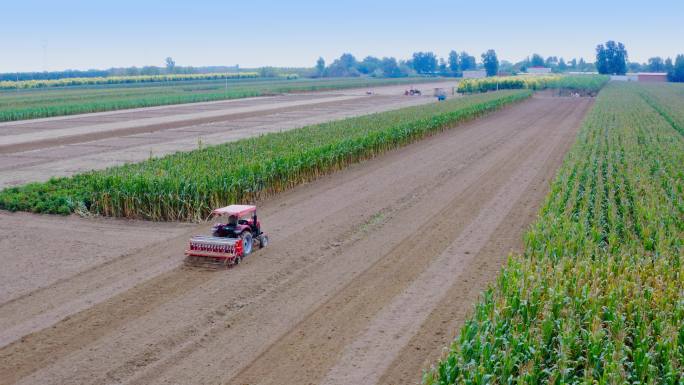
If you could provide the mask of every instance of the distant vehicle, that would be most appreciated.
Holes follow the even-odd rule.
[[[409,96],[419,96],[422,94],[420,90],[418,89],[414,89],[413,87],[410,89],[405,91],[404,95]]]
[[[194,266],[220,265],[227,266],[237,265],[253,251],[253,247],[257,244],[261,248],[268,246],[268,237],[261,229],[261,225],[257,217],[256,206],[248,205],[229,205],[212,211],[212,218],[223,218],[226,220],[212,226],[212,236],[198,235],[190,239],[188,248],[185,252],[187,257],[186,264]]]
[[[446,100],[447,96],[446,90],[445,90],[442,88],[435,88],[434,90],[434,94],[438,101],[442,101]]]

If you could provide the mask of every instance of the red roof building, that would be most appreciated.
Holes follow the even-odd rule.
[[[667,73],[638,73],[637,76],[639,82],[667,82]]]

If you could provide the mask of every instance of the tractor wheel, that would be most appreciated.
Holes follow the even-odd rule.
[[[265,235],[261,235],[260,238],[260,248],[263,248],[268,246],[268,241],[269,243],[268,237]]]
[[[243,257],[245,257],[251,253],[253,245],[253,240],[252,235],[250,232],[246,231],[239,236],[241,237],[243,244]]]

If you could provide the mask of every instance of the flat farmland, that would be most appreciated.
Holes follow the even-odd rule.
[[[4,265],[0,311],[0,384],[124,383],[129,384],[198,383],[254,384],[412,384],[420,382],[421,372],[438,359],[484,288],[497,276],[508,252],[522,250],[522,234],[534,218],[593,98],[536,97],[273,196],[260,203],[260,217],[271,236],[271,245],[227,272],[184,268],[182,252],[190,235],[205,232],[210,224],[182,224],[1,213],[0,259]],[[113,123],[124,125],[137,120],[154,119],[158,109],[85,117],[82,125],[58,125],[68,118],[43,121],[54,126],[22,130],[19,125],[4,124],[6,149],[25,145],[3,153],[5,186],[61,175],[142,159],[174,151],[197,148],[199,138],[209,144],[231,135],[284,129],[317,121],[434,100],[400,96],[404,86],[367,96],[365,90],[294,96],[286,101],[312,103],[279,109],[277,98],[231,105],[233,118],[123,135],[115,128],[105,137],[78,142],[92,125],[112,124],[115,115],[130,117]],[[84,129],[61,137],[64,143],[41,142],[42,130]],[[36,134],[37,139],[20,142],[17,135]],[[20,163],[33,154],[41,164]],[[156,143],[144,142],[145,136],[157,133]],[[31,234],[31,244],[15,242]],[[178,116],[203,112],[184,110]],[[123,142],[108,146],[99,141]],[[241,107],[255,110],[234,112]]]
[[[122,79],[105,78],[63,79],[56,82],[65,84],[95,81],[98,84],[36,87],[23,90],[22,86],[37,86],[30,81],[19,84],[0,84],[0,122],[60,116],[137,108],[235,99],[291,93],[346,89],[403,84],[407,85],[434,81],[436,79],[411,77],[393,78],[333,78],[299,79],[257,78],[223,79],[219,77],[229,74],[216,74],[220,79],[186,80],[178,79],[176,75],[171,75],[169,80],[164,76],[153,81],[142,81],[140,77],[129,77],[130,83]],[[112,84],[105,83],[112,80]]]
[[[410,85],[389,86],[264,97],[157,107],[23,121],[0,123],[0,188],[47,180],[54,176],[67,176],[93,169],[100,169],[129,162],[135,162],[176,152],[193,150],[202,145],[223,143],[271,132],[276,132],[327,121],[433,102],[432,91],[435,87],[455,88],[456,81],[416,84],[415,88],[423,90],[424,96],[409,97],[402,94]]]

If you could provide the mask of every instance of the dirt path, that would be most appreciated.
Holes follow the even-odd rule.
[[[432,88],[455,85],[454,81],[421,84],[417,87],[424,90],[425,96],[403,97],[403,90],[410,86],[388,86],[372,88],[373,95],[366,95],[367,89],[360,89],[294,94],[255,98],[155,107],[14,122],[0,123],[0,188],[35,181],[42,181],[54,176],[67,176],[75,173],[143,160],[176,152],[196,149],[201,144],[217,144],[254,136],[342,118],[433,102]]]
[[[47,286],[0,305],[0,330],[5,341],[16,340],[0,349],[0,384],[126,383],[131,384],[192,383],[271,384],[409,384],[418,382],[422,368],[436,359],[477,298],[478,293],[496,275],[508,250],[519,249],[523,230],[531,222],[552,177],[590,104],[590,99],[537,98],[279,195],[261,204],[261,218],[271,234],[271,245],[230,271],[213,272],[181,268],[181,251],[188,235],[207,226],[170,230],[138,251],[128,251],[60,279]],[[87,248],[63,247],[38,238],[36,245],[47,248],[54,259],[76,254],[88,256]],[[56,226],[65,220],[54,217]]]

